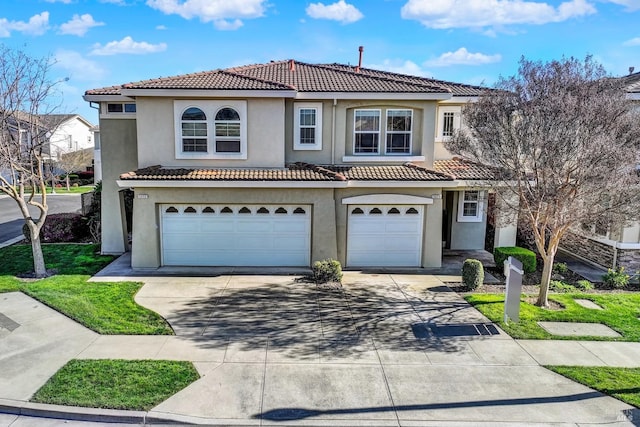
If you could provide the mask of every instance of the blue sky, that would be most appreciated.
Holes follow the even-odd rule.
[[[51,77],[57,79],[70,78],[60,86],[65,97],[63,112],[78,113],[97,124],[97,113],[82,100],[84,90],[145,79],[290,58],[307,62],[333,62],[357,64],[359,46],[364,46],[363,66],[466,83],[492,85],[500,75],[508,76],[516,72],[519,58],[546,60],[591,54],[613,75],[625,75],[631,65],[640,71],[640,0],[318,0],[0,0],[0,44],[23,50],[35,57],[51,56],[56,62]]]

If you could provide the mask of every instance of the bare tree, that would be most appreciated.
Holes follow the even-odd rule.
[[[72,151],[70,150],[64,150],[60,148],[57,148],[57,160],[55,163],[56,167],[64,172],[66,176],[65,178],[65,182],[67,190],[70,190],[70,180],[69,176],[72,172],[76,172],[84,168],[88,165],[90,165],[93,158],[93,148]]]
[[[51,114],[57,106],[50,102],[55,98],[55,87],[57,83],[48,78],[51,62],[49,58],[33,58],[23,52],[0,45],[0,166],[2,170],[0,174],[0,190],[16,201],[28,227],[33,252],[34,270],[36,277],[43,277],[47,275],[39,235],[47,215],[48,211],[44,165],[44,158],[48,149],[48,138],[52,131],[41,120],[42,115]],[[29,206],[36,207],[39,213],[38,218],[34,218],[29,211]]]
[[[640,119],[626,98],[620,79],[609,78],[602,66],[588,56],[584,61],[572,58],[544,63],[521,59],[517,76],[500,79],[496,86],[463,110],[465,127],[447,143],[448,149],[482,163],[498,166],[500,178],[493,184],[503,197],[505,208],[517,211],[533,234],[535,245],[544,263],[537,305],[548,306],[547,297],[554,259],[562,237],[570,228],[592,223],[607,218],[616,223],[623,223],[637,217],[640,201],[637,167],[640,150]]]

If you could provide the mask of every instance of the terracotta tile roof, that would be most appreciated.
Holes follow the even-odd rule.
[[[389,93],[451,93],[456,96],[478,96],[484,89],[480,87],[420,77],[363,68],[358,72],[351,66],[340,64],[311,64],[291,60],[287,61],[274,61],[264,64],[257,64],[169,77],[164,77],[85,91],[85,95],[119,95],[123,89],[184,89],[207,90],[294,90],[301,92]]]
[[[434,169],[439,172],[452,176],[454,179],[471,180],[489,180],[496,179],[498,175],[495,168],[455,157],[453,159],[443,160],[436,160],[434,163]]]
[[[174,180],[187,181],[198,180],[221,181],[345,181],[349,180],[364,181],[453,181],[453,177],[443,172],[431,170],[409,163],[402,165],[357,166],[337,165],[323,166],[299,162],[282,169],[261,169],[257,168],[247,169],[210,169],[164,168],[160,166],[153,166],[125,173],[119,177],[123,180]]]

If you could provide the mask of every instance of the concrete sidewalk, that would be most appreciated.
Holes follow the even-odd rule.
[[[540,364],[619,366],[640,366],[640,343],[557,341],[514,341],[433,276],[346,273],[342,290],[297,283],[288,276],[149,277],[137,279],[145,282],[135,301],[162,314],[173,326],[177,336],[99,336],[19,292],[0,295],[0,412],[125,423],[182,422],[214,425],[399,426],[460,425],[632,425],[640,419],[638,410],[544,369]],[[202,378],[148,412],[72,408],[28,403],[28,399],[67,361],[74,358],[172,359],[193,361]]]

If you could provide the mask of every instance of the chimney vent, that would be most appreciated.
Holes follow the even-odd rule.
[[[636,68],[632,66],[630,67],[629,68],[629,74],[633,74],[635,69]]]
[[[292,72],[296,71],[295,70],[295,62],[292,58],[290,61],[289,59],[289,70]]]
[[[357,66],[355,71],[359,73],[362,66],[362,59],[364,48],[363,46],[359,46],[358,50],[359,52],[359,57],[358,66]]]

